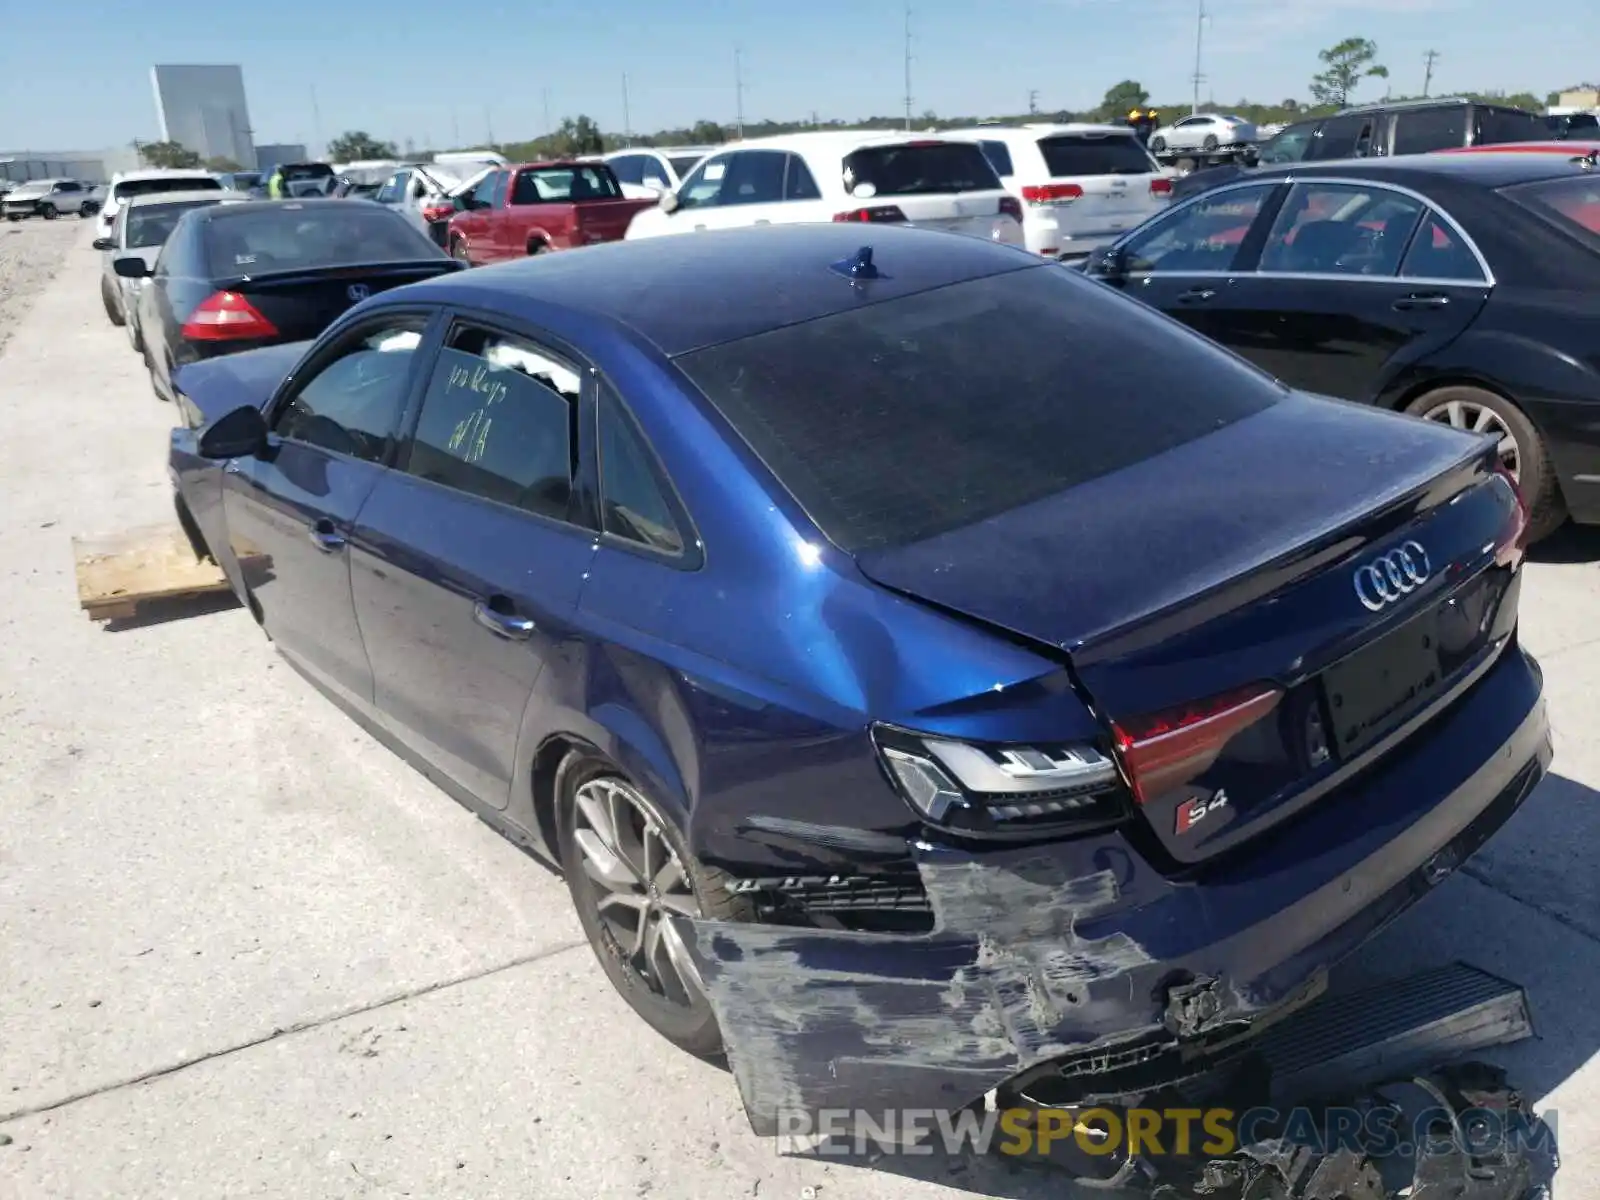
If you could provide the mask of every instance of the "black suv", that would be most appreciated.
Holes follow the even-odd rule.
[[[1349,108],[1336,114],[1295,123],[1283,128],[1249,157],[1249,165],[1281,165],[1376,156],[1410,155],[1473,145],[1545,140],[1551,136],[1544,117],[1521,109],[1460,98],[1443,98],[1373,104]],[[1174,182],[1174,200],[1202,192],[1238,177],[1245,169],[1220,167],[1195,172]]]

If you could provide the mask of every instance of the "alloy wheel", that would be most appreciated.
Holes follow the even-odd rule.
[[[697,919],[701,912],[684,866],[650,809],[627,783],[615,777],[602,777],[583,784],[575,794],[573,839],[580,853],[587,894],[599,918],[602,934],[613,952],[654,992],[676,1005],[690,1009],[704,1002],[703,986],[688,951],[669,918],[675,914]]]
[[[1422,417],[1456,428],[1481,434],[1493,434],[1497,439],[1497,449],[1501,463],[1516,481],[1521,482],[1521,453],[1516,439],[1503,419],[1489,407],[1463,400],[1449,400],[1423,412]]]

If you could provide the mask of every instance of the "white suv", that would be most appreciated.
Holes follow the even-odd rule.
[[[631,148],[614,151],[598,157],[610,166],[627,198],[655,198],[666,191],[675,190],[695,165],[718,146],[685,147]]]
[[[727,146],[701,161],[675,191],[664,192],[660,206],[638,212],[627,229],[627,239],[763,224],[819,222],[896,222],[966,234],[1017,246],[1022,245],[1021,204],[1005,190],[981,150],[970,143],[941,137],[859,131],[817,131],[750,140]]]
[[[1128,126],[1073,124],[988,126],[946,132],[945,136],[968,139],[979,145],[1010,192],[1022,202],[1025,245],[1031,252],[1054,258],[1077,259],[1110,242],[1168,206],[1173,182]]]
[[[106,237],[113,235],[117,215],[122,206],[133,196],[170,192],[225,190],[221,181],[216,174],[199,169],[150,169],[114,173],[101,210],[98,230],[99,236]]]

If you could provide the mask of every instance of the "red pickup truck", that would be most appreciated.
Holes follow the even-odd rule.
[[[605,163],[558,161],[508,166],[485,177],[474,190],[458,199],[459,211],[450,218],[445,242],[449,253],[475,267],[525,256],[621,239],[635,213],[658,203],[655,199],[627,199],[611,169]]]

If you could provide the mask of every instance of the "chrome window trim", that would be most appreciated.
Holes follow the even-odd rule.
[[[1256,276],[1268,278],[1290,278],[1338,281],[1399,282],[1418,285],[1496,287],[1497,279],[1476,243],[1459,223],[1432,199],[1404,185],[1358,177],[1286,174],[1269,180],[1257,178],[1232,182],[1190,197],[1162,215],[1166,221],[1174,220],[1188,207],[1227,193],[1265,186],[1322,185],[1375,188],[1407,197],[1421,204],[1459,237],[1471,252],[1482,273],[1481,279],[1440,279],[1399,275],[1379,276],[1261,271],[1193,272],[1129,272],[1129,280],[1151,277],[1186,277],[1207,278]],[[1131,240],[1137,229],[1116,244]]]

